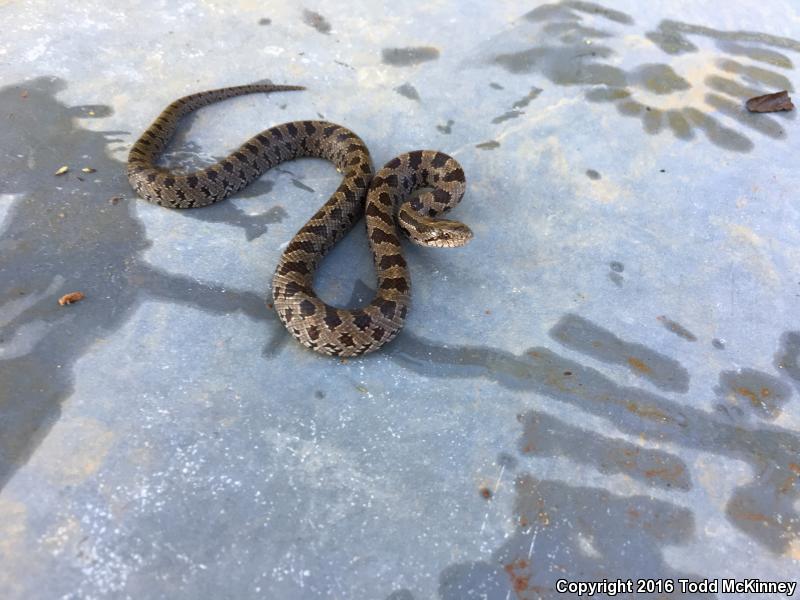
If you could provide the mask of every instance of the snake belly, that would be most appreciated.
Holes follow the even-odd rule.
[[[402,328],[410,303],[411,278],[400,245],[399,230],[419,244],[430,246],[459,246],[470,239],[471,231],[461,223],[435,218],[459,203],[465,190],[465,174],[456,160],[438,151],[419,150],[401,155],[388,162],[374,177],[369,150],[356,134],[340,125],[323,121],[295,121],[272,127],[252,137],[224,159],[194,172],[183,173],[156,166],[183,115],[209,103],[244,94],[299,90],[303,87],[255,84],[196,93],[179,99],[170,104],[134,144],[129,154],[127,173],[130,184],[139,196],[153,203],[170,208],[195,208],[218,202],[239,191],[274,166],[301,157],[316,157],[331,161],[344,176],[337,190],[289,242],[279,261],[272,283],[273,307],[290,333],[304,346],[324,354],[347,357],[374,351],[393,339]],[[364,216],[378,281],[377,294],[366,307],[355,309],[340,309],[324,303],[313,290],[313,277],[320,260]],[[414,196],[415,190],[429,189]]]

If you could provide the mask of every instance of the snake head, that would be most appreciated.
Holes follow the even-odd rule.
[[[422,231],[418,231],[409,236],[412,242],[422,246],[443,248],[464,246],[472,239],[473,233],[469,227],[461,222],[448,220],[436,219],[431,219],[430,225]]]

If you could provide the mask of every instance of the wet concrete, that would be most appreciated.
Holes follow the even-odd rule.
[[[170,10],[149,2],[132,15],[98,3],[62,7],[56,20],[46,6],[0,3],[6,33],[0,44],[0,443],[0,598],[170,597],[381,598],[386,600],[553,598],[556,579],[751,577],[792,580],[800,559],[800,359],[797,184],[795,114],[751,115],[742,106],[747,96],[797,87],[798,8],[783,0],[755,14],[745,2],[726,3],[724,17],[700,4],[677,15],[670,4],[563,2],[410,6],[257,5],[209,0]],[[135,199],[124,177],[124,160],[131,142],[170,100],[195,90],[266,79],[307,85],[307,93],[242,98],[204,109],[185,121],[162,162],[185,170],[209,164],[263,127],[295,118],[327,118],[363,136],[377,165],[415,147],[445,150],[458,158],[467,173],[469,192],[453,216],[474,228],[476,238],[464,249],[436,252],[408,246],[414,300],[406,329],[379,354],[342,362],[314,355],[293,342],[268,306],[268,285],[282,246],[337,186],[340,177],[330,165],[308,159],[280,166],[231,200],[201,210],[169,211]],[[374,276],[363,230],[356,229],[323,261],[316,287],[325,299],[343,306],[362,306],[373,294]],[[58,297],[76,290],[87,297],[76,305],[58,306]]]

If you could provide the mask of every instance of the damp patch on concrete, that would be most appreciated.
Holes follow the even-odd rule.
[[[623,366],[636,376],[647,380],[660,389],[678,392],[687,392],[689,385],[689,376],[687,370],[678,361],[659,354],[641,344],[626,342],[610,332],[576,315],[566,315],[550,331],[550,336],[564,346],[581,351],[601,361]]]
[[[685,327],[679,323],[663,315],[656,318],[663,326],[666,329],[679,337],[691,342],[697,341],[697,337]]]
[[[324,16],[317,12],[305,9],[302,15],[303,22],[307,25],[314,28],[319,32],[326,35],[330,34],[332,28],[330,23]]]
[[[393,66],[413,66],[425,62],[435,60],[439,58],[440,52],[438,48],[430,46],[423,46],[419,47],[387,48],[382,49],[382,63]]]
[[[409,83],[405,83],[400,86],[393,89],[402,96],[407,98],[418,102],[421,100],[418,92],[414,86]]]

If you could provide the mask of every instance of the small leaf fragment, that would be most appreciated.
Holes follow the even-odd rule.
[[[85,295],[81,292],[73,292],[65,295],[60,298],[57,303],[62,306],[72,304],[84,299]]]
[[[750,98],[746,103],[746,108],[751,112],[763,113],[768,112],[792,111],[794,106],[786,90],[775,93]]]

